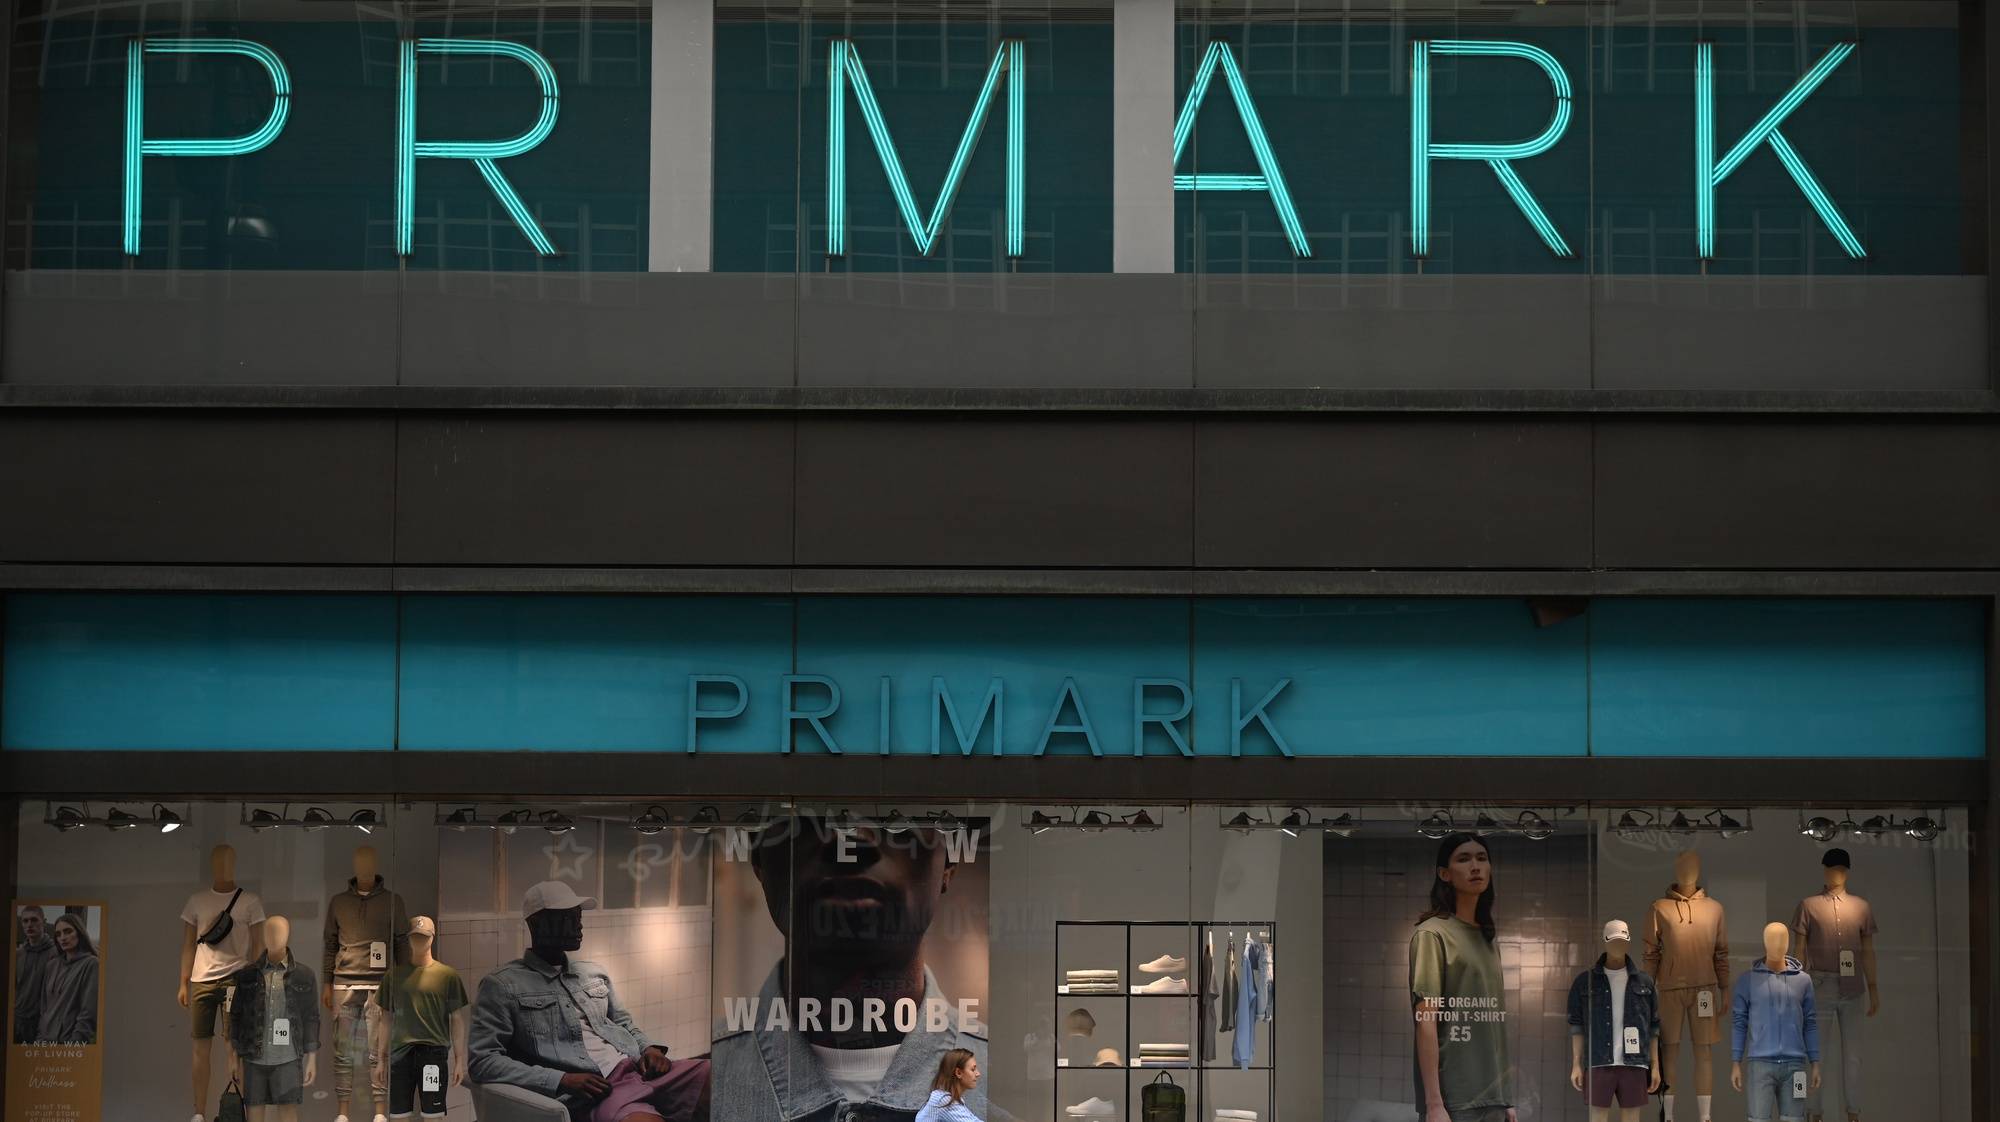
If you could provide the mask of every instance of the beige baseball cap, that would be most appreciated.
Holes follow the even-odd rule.
[[[407,934],[435,937],[436,933],[436,928],[434,920],[427,916],[416,916],[410,920]]]
[[[1118,1051],[1114,1048],[1107,1047],[1099,1050],[1096,1055],[1093,1065],[1095,1067],[1123,1067],[1122,1061]]]
[[[1606,923],[1603,929],[1602,938],[1604,942],[1620,941],[1629,943],[1631,939],[1629,926],[1625,921],[1614,919]]]
[[[523,918],[544,910],[594,909],[599,905],[595,898],[579,896],[567,884],[552,880],[538,883],[530,887],[523,896]]]

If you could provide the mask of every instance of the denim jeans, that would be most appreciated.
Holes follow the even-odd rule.
[[[1866,1023],[1867,996],[1865,991],[1848,997],[1840,996],[1840,976],[1834,972],[1818,972],[1813,975],[1815,1004],[1821,1049],[1824,1056],[1829,1037],[1828,1026],[1837,1025],[1841,1064],[1833,1076],[1839,1080],[1841,1105],[1846,1113],[1858,1114],[1860,1110],[1862,1027]],[[1822,1092],[1815,1090],[1809,1096],[1809,1113],[1823,1115]]]
[[[335,985],[334,1087],[336,1099],[351,1100],[353,1096],[355,1066],[361,1063],[367,1064],[371,1097],[376,1101],[386,1101],[388,1094],[387,1070],[381,1059],[380,1046],[386,1038],[388,1026],[385,1010],[372,1000],[376,990],[345,987]]]
[[[1795,1077],[1808,1073],[1809,1065],[1803,1060],[1751,1061],[1746,1061],[1745,1088],[1748,1122],[1772,1122],[1773,1117],[1789,1122],[1797,1122],[1806,1116],[1807,1099],[1795,1095]]]

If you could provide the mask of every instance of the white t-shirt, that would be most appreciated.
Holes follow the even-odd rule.
[[[1612,968],[1606,967],[1605,974],[1609,985],[1612,1021],[1611,1026],[1613,1063],[1619,1065],[1631,1065],[1638,1061],[1626,1052],[1624,1027],[1625,1011],[1625,998],[1629,982],[1630,971],[1628,967]]]
[[[894,1045],[876,1048],[852,1049],[837,1049],[811,1045],[829,1083],[848,1103],[861,1103],[871,1100],[885,1076],[900,1046]]]
[[[264,922],[267,917],[260,898],[255,892],[244,890],[231,911],[233,926],[229,935],[214,945],[197,943],[190,982],[210,982],[224,980],[248,964],[252,925]],[[190,897],[181,915],[182,920],[193,928],[197,939],[228,908],[234,892],[219,892],[203,888]]]

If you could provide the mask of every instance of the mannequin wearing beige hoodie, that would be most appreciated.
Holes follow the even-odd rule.
[[[1694,1081],[1701,1122],[1709,1122],[1714,1082],[1713,1048],[1721,1039],[1721,1025],[1728,1009],[1729,954],[1723,905],[1709,897],[1700,886],[1700,857],[1694,851],[1681,853],[1675,860],[1676,881],[1650,908],[1645,925],[1643,964],[1661,992],[1661,1064],[1663,1080],[1670,1089],[1664,1097],[1667,1119],[1671,1122],[1679,1085],[1678,1074],[1681,1041],[1688,1038],[1696,1053]]]

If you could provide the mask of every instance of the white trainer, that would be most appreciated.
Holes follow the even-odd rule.
[[[1079,1118],[1108,1117],[1117,1114],[1116,1103],[1094,1096],[1079,1103],[1065,1108],[1066,1116]]]
[[[1138,967],[1140,972],[1151,974],[1165,974],[1186,971],[1187,963],[1184,958],[1167,955],[1163,955]]]
[[[1184,995],[1189,992],[1187,980],[1168,977],[1162,977],[1144,986],[1134,987],[1134,992],[1141,994],[1153,994]]]

